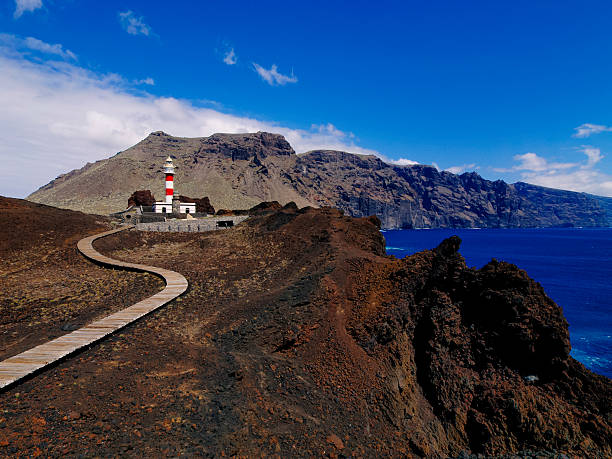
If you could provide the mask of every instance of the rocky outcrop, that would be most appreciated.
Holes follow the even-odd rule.
[[[234,211],[233,210],[225,209],[218,209],[216,213],[217,216],[226,216],[235,215]]]
[[[277,201],[282,205],[293,200],[298,206],[336,207],[353,216],[378,215],[384,228],[481,227],[504,228],[513,227],[608,226],[611,211],[605,201],[586,194],[545,188],[523,183],[508,184],[502,181],[485,180],[474,172],[457,175],[424,165],[400,166],[389,164],[376,157],[329,150],[319,150],[297,155],[283,136],[262,132],[251,134],[217,134],[203,138],[177,138],[162,132],[154,132],[138,144],[112,157],[59,177],[30,196],[31,200],[51,205],[89,212],[106,214],[120,210],[134,188],[164,191],[162,165],[166,156],[171,155],[176,166],[175,184],[177,192],[189,196],[208,196],[216,209],[247,209],[263,201]]]
[[[271,202],[264,201],[254,206],[249,209],[236,209],[232,210],[224,209],[219,209],[216,214],[220,216],[241,215],[259,215],[269,213],[279,209],[284,208],[276,201],[269,201]],[[290,209],[297,210],[297,205],[293,202],[289,202],[283,207]]]
[[[156,200],[150,190],[139,190],[141,191],[136,191],[129,197],[128,202],[128,207],[135,206],[153,206]]]
[[[433,430],[440,434],[411,439],[413,451],[421,456],[457,455],[463,450],[490,455],[506,454],[528,449],[570,453],[583,457],[603,457],[612,453],[610,442],[612,431],[609,421],[612,384],[607,378],[593,374],[569,356],[570,347],[568,326],[561,309],[545,293],[542,287],[516,266],[494,260],[479,270],[468,268],[458,251],[460,244],[458,236],[443,241],[439,247],[382,266],[374,263],[352,277],[352,313],[348,325],[348,331],[370,358],[383,362],[390,382],[385,390],[385,412],[402,430]]]
[[[260,202],[262,203],[256,205],[249,209],[249,212],[252,214],[260,212],[271,211],[278,210],[282,208],[282,207],[278,201],[272,201],[270,202]]]

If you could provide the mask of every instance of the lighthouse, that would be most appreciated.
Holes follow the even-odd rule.
[[[174,214],[180,213],[181,214],[192,214],[196,212],[196,203],[185,203],[179,202],[178,197],[174,197],[174,178],[175,170],[172,159],[169,155],[165,162],[163,171],[165,175],[165,201],[155,203],[152,210],[157,213]]]
[[[165,202],[171,205],[174,194],[174,168],[172,160],[170,156],[168,156],[164,165],[165,181],[166,190],[165,197]]]

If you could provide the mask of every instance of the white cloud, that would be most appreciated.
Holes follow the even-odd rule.
[[[466,171],[478,169],[478,167],[473,163],[469,164],[466,164],[457,166],[453,166],[445,169],[445,171],[450,172],[454,174],[460,174]]]
[[[604,196],[612,196],[612,176],[604,174],[599,171],[591,169],[580,169],[569,173],[564,173],[552,175],[527,175],[523,177],[523,181],[534,184],[554,188],[589,193]]]
[[[594,166],[604,158],[599,148],[583,146],[579,151],[588,157],[585,162],[567,163],[560,163],[550,162],[546,159],[534,153],[513,156],[519,164],[509,169],[497,169],[502,172],[519,171],[521,180],[530,183],[553,188],[584,192],[606,196],[612,196],[612,176],[597,170]]]
[[[522,155],[516,155],[512,158],[520,163],[510,168],[495,168],[494,171],[499,172],[528,171],[531,172],[543,172],[545,171],[550,174],[561,170],[573,168],[580,165],[577,163],[568,163],[550,162],[546,159],[532,152],[529,152]]]
[[[24,12],[32,12],[42,7],[42,0],[15,0],[16,10],[15,8],[14,17],[16,19],[21,17]]]
[[[396,165],[401,166],[409,166],[419,164],[418,162],[408,159],[404,158],[401,158],[397,159],[389,159],[385,162]]]
[[[29,49],[41,51],[41,52],[51,54],[55,54],[63,58],[77,60],[76,55],[72,51],[68,50],[64,50],[62,44],[54,44],[52,45],[32,37],[27,37],[25,40],[25,46],[29,48]]]
[[[595,148],[586,146],[583,146],[581,151],[588,157],[588,163],[582,167],[589,168],[593,166],[599,162],[604,157],[601,153],[599,148]]]
[[[237,62],[237,57],[233,48],[232,48],[224,54],[223,62],[227,64],[228,65],[235,65]]]
[[[316,131],[322,134],[329,134],[333,136],[339,137],[343,137],[347,136],[351,138],[355,137],[352,132],[346,133],[338,129],[331,123],[321,124],[320,125],[314,124],[311,125],[311,129]]]
[[[157,97],[143,92],[135,93],[131,83],[117,74],[99,75],[72,63],[53,61],[32,61],[0,44],[0,153],[0,157],[3,167],[0,171],[0,195],[23,197],[62,173],[81,167],[86,163],[105,158],[140,141],[153,131],[162,130],[173,135],[189,137],[206,136],[219,132],[236,133],[267,131],[284,135],[298,153],[316,149],[334,149],[363,154],[378,154],[357,146],[351,136],[333,127],[304,129],[292,129],[273,123],[251,118],[227,114],[212,108],[197,107],[188,101],[167,97]]]
[[[154,78],[148,77],[147,78],[139,80],[135,80],[134,83],[134,84],[139,85],[147,85],[154,86],[155,84]]]
[[[123,12],[119,12],[119,19],[122,26],[127,33],[133,35],[143,35],[147,36],[151,35],[152,31],[151,27],[147,25],[144,21],[144,17],[138,17],[130,10]]]
[[[612,132],[612,128],[604,125],[598,125],[586,123],[578,127],[574,128],[576,132],[573,135],[573,137],[578,138],[586,138],[594,134],[598,134],[604,132]]]
[[[514,167],[518,170],[541,171],[546,170],[547,166],[547,160],[543,158],[532,152],[529,152],[522,155],[515,155],[514,159],[521,162],[519,165]]]
[[[50,44],[32,37],[27,37],[23,39],[14,35],[4,34],[0,34],[0,46],[5,46],[16,51],[19,50],[31,50],[40,52],[46,54],[50,54],[59,56],[65,59],[70,59],[77,60],[77,56],[71,51],[63,48],[62,44]]]
[[[291,76],[284,75],[278,72],[278,69],[276,65],[272,65],[272,66],[269,70],[264,68],[256,63],[252,63],[255,70],[260,76],[266,82],[271,85],[284,85],[288,83],[296,83],[298,80],[292,70]]]

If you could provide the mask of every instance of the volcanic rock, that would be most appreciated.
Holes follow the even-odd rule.
[[[216,215],[221,216],[229,216],[234,215],[234,211],[226,209],[219,209],[218,211],[217,209]]]
[[[150,190],[141,190],[139,191],[135,191],[128,199],[128,207],[135,206],[153,206],[156,201],[153,195]]]
[[[280,205],[278,201],[273,201],[269,202],[262,202],[251,208],[249,210],[250,213],[253,214],[263,211],[271,211],[281,209],[283,206]]]
[[[291,201],[289,202],[283,206],[283,209],[295,211],[299,210],[295,202]]]

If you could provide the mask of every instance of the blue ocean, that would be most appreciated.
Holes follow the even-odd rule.
[[[570,325],[571,355],[593,371],[612,378],[612,228],[598,229],[573,229],[451,229],[413,230],[391,230],[383,232],[387,246],[387,253],[400,258],[419,251],[436,247],[443,239],[453,235],[459,236],[462,240],[460,252],[468,265],[479,268],[494,258],[512,263],[525,270],[529,276],[540,283],[551,298],[561,306]]]

